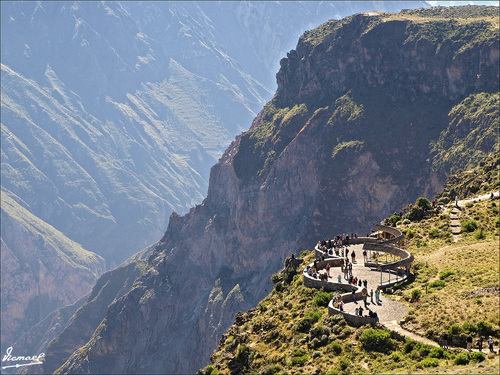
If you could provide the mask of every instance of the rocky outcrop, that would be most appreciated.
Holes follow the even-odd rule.
[[[105,319],[85,346],[74,353],[58,371],[64,373],[191,373],[206,363],[221,334],[231,323],[235,313],[255,305],[270,289],[269,276],[280,269],[286,256],[313,245],[319,238],[346,231],[366,232],[373,223],[421,195],[432,196],[442,185],[446,176],[432,172],[430,144],[448,124],[447,114],[454,105],[474,91],[493,91],[491,79],[498,81],[498,33],[489,34],[489,26],[475,29],[478,37],[474,42],[461,44],[433,41],[419,36],[426,24],[404,18],[397,15],[359,15],[337,22],[332,21],[304,35],[297,46],[282,63],[278,78],[279,88],[274,98],[255,119],[249,131],[237,137],[211,171],[208,197],[184,216],[172,215],[166,232],[149,259],[149,267],[127,294],[109,307]],[[481,73],[490,78],[473,81],[467,72],[473,67],[473,62],[480,62]],[[425,64],[420,73],[413,74],[415,64]],[[461,33],[459,25],[450,23],[457,33]]]

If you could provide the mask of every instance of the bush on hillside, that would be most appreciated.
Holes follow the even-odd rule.
[[[429,237],[432,238],[438,238],[439,236],[439,230],[436,228],[434,228],[429,231]]]
[[[458,354],[457,354],[455,358],[455,364],[460,365],[467,365],[470,361],[470,356],[468,352],[462,352]]]
[[[391,338],[390,332],[386,330],[377,330],[370,328],[361,333],[360,340],[364,349],[368,351],[375,351],[385,353],[393,349],[393,342]]]
[[[388,220],[390,224],[395,225],[399,220],[400,222],[401,218],[399,215],[392,215]]]
[[[427,210],[431,209],[431,203],[428,198],[423,197],[419,197],[416,201],[416,206],[424,210],[424,211]]]
[[[327,293],[329,292],[321,291],[313,298],[313,304],[314,306],[327,307],[329,303],[333,296],[333,292]]]
[[[467,232],[474,232],[477,228],[478,227],[476,222],[477,221],[468,219],[464,221],[463,221],[461,225],[463,230]]]
[[[476,328],[478,335],[485,337],[494,334],[492,324],[481,320],[481,321],[478,322]]]
[[[413,289],[411,293],[411,301],[414,302],[419,300],[422,293],[423,292],[419,289]]]
[[[481,240],[485,238],[486,237],[482,228],[481,227],[480,231],[479,231],[474,234],[474,238],[478,240]]]
[[[445,270],[439,274],[439,278],[440,280],[444,280],[448,277],[455,274],[455,271],[451,270]]]
[[[470,359],[477,362],[481,362],[485,360],[485,354],[481,352],[474,352],[470,353]]]
[[[411,221],[420,221],[424,216],[424,210],[420,207],[416,206],[412,206],[410,210],[410,211],[411,212],[403,217]]]
[[[436,367],[440,364],[439,363],[438,359],[434,358],[425,358],[419,363],[421,363],[423,367]]]
[[[464,332],[463,327],[458,324],[454,324],[449,327],[448,332],[449,335],[458,335]]]
[[[441,288],[445,286],[445,282],[442,280],[438,280],[431,282],[429,285],[429,287],[434,288]]]
[[[318,322],[322,315],[321,311],[316,311],[312,312],[308,312],[305,316],[305,317],[299,320],[296,325],[296,331],[305,333],[309,332],[309,329],[317,322]]]

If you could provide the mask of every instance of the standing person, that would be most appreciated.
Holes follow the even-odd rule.
[[[489,336],[488,343],[490,352],[494,352],[493,345],[494,345],[494,341],[492,337],[493,336]]]
[[[365,250],[363,250],[363,255],[364,261],[366,264],[367,260],[367,251]]]
[[[370,292],[371,303],[373,303],[373,297],[374,293],[372,288]]]
[[[442,335],[443,343],[443,347],[444,349],[448,349],[448,334],[445,332],[444,331]]]
[[[458,204],[458,195],[456,195],[455,198],[455,204],[457,208],[459,207]]]
[[[368,296],[367,290],[368,289],[364,288],[362,290],[363,299],[365,307],[366,309],[367,307],[367,294]]]
[[[355,290],[355,288],[352,288],[352,295],[353,301],[356,301]]]
[[[470,353],[471,351],[471,349],[473,340],[471,335],[469,334],[466,339],[467,349]]]
[[[352,262],[353,263],[355,263],[355,259],[356,255],[354,249],[351,254]]]
[[[329,277],[330,275],[330,271],[329,273],[330,269],[330,265],[328,262],[326,266],[325,269],[326,267],[326,271],[328,275]]]
[[[338,283],[342,283],[341,279],[341,275],[339,273],[337,280],[338,278]]]
[[[480,336],[477,341],[478,347],[480,352],[482,352],[483,339],[484,338]]]
[[[376,303],[379,304],[380,300],[380,287],[377,287],[376,292],[375,290]]]

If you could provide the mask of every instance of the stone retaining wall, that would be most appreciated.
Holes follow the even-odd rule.
[[[360,326],[368,324],[373,325],[377,324],[377,320],[378,319],[367,316],[360,316],[356,315],[346,312],[334,307],[333,305],[333,301],[330,301],[330,302],[328,306],[328,311],[329,315],[339,314],[343,315],[344,319],[351,324],[356,326]]]
[[[375,227],[376,230],[383,231],[388,233],[394,236],[395,237],[387,240],[384,240],[383,243],[395,243],[400,241],[404,238],[404,234],[400,231],[397,229],[393,227],[387,226],[380,224],[376,224]]]
[[[342,283],[334,282],[330,281],[320,280],[308,275],[306,272],[303,272],[303,285],[310,288],[314,288],[319,289],[323,288],[328,292],[342,290],[348,292],[341,295],[344,301],[347,301],[349,298],[352,299],[352,291],[353,287],[356,289],[355,294],[356,301],[362,299],[362,287],[356,286],[352,284],[346,283]]]

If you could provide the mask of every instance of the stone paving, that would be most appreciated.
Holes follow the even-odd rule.
[[[373,269],[364,266],[362,253],[363,244],[347,246],[350,252],[355,251],[356,255],[356,263],[353,264],[353,276],[363,280],[367,280],[368,284],[368,293],[372,288],[374,292],[373,302],[371,303],[369,295],[367,301],[367,307],[373,311],[377,312],[377,314],[381,323],[388,321],[399,321],[406,315],[407,307],[395,301],[390,300],[381,293],[380,304],[375,304],[375,291],[377,287],[381,282],[381,272],[373,268]],[[344,311],[354,314],[356,308],[361,306],[364,309],[363,316],[368,312],[362,300],[353,301],[349,295],[348,299],[344,297]],[[340,267],[332,267],[329,273],[331,281],[337,281],[338,274],[342,276]],[[382,272],[382,283],[389,282],[389,272]],[[390,280],[394,281],[396,278],[395,272],[390,275]],[[347,283],[347,281],[341,277],[342,283]],[[325,270],[321,270],[320,273],[325,273]]]

